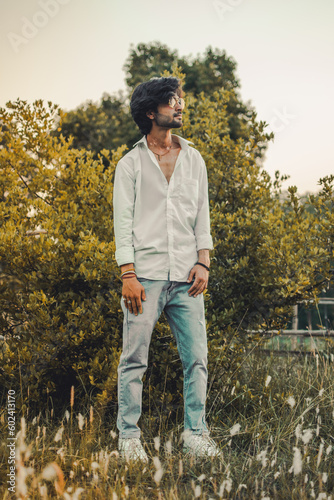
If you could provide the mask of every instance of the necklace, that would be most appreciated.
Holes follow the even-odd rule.
[[[157,155],[158,159],[158,161],[161,161],[161,157],[164,156],[169,153],[172,147],[173,146],[169,146],[168,149],[168,151],[166,153],[162,154],[155,153],[151,148],[150,148],[152,152],[156,155]]]

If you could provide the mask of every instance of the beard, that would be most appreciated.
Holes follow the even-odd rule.
[[[170,129],[173,128],[178,128],[182,127],[182,120],[169,117],[156,112],[155,117],[155,121],[157,126]]]

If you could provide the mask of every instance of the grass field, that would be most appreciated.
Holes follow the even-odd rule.
[[[247,357],[239,371],[237,380],[231,387],[222,383],[220,392],[208,395],[207,418],[212,435],[223,451],[224,459],[198,462],[185,457],[182,452],[182,411],[173,419],[166,419],[152,411],[150,417],[144,414],[141,421],[144,443],[150,458],[148,465],[122,463],[118,457],[115,412],[110,409],[103,413],[92,407],[83,408],[75,395],[65,409],[49,407],[37,415],[32,415],[29,408],[23,418],[17,414],[18,446],[18,463],[16,475],[16,496],[8,491],[6,483],[8,470],[6,442],[7,424],[5,408],[1,412],[2,439],[1,492],[3,498],[45,499],[50,498],[79,499],[217,499],[221,498],[232,499],[334,499],[334,355],[328,352],[306,357],[289,357],[265,356],[259,352]]]

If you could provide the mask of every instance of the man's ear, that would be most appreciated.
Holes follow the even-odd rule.
[[[150,119],[154,119],[154,112],[152,111],[148,111],[147,113],[146,111],[146,116]]]

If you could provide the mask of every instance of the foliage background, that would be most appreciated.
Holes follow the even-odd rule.
[[[38,410],[50,396],[55,404],[68,401],[71,385],[75,386],[83,402],[96,402],[102,410],[116,408],[117,364],[121,349],[122,315],[120,305],[121,284],[115,259],[112,214],[113,177],[116,164],[126,150],[126,143],[137,139],[126,106],[128,96],[118,99],[104,98],[99,106],[91,104],[66,115],[53,103],[15,101],[0,110],[0,163],[2,174],[0,182],[0,209],[1,231],[0,249],[1,279],[0,283],[1,323],[4,340],[1,345],[0,367],[1,384],[5,391],[10,387],[18,391],[23,409],[27,402]],[[241,102],[238,95],[233,62],[223,54],[208,50],[202,59],[184,62],[182,75],[163,47],[141,46],[129,56],[127,63],[129,94],[136,83],[131,77],[137,68],[142,80],[148,67],[155,74],[164,69],[188,81],[183,136],[191,140],[204,157],[208,171],[212,234],[214,242],[209,290],[205,295],[210,355],[210,393],[215,399],[225,385],[232,383],[248,349],[261,342],[263,330],[283,327],[288,320],[293,304],[313,298],[329,283],[333,253],[333,178],[322,179],[320,193],[301,203],[292,187],[286,200],[281,202],[280,189],[285,177],[278,174],[273,181],[262,167],[266,145],[274,136],[266,132],[266,123],[257,121],[256,112]],[[157,406],[165,419],[178,414],[182,397],[182,372],[175,345],[163,315],[154,331],[149,368],[146,375],[150,390],[145,392],[144,406],[151,409]],[[217,73],[217,64],[223,76],[208,87],[205,78],[207,66]],[[150,52],[156,65],[140,65]]]

